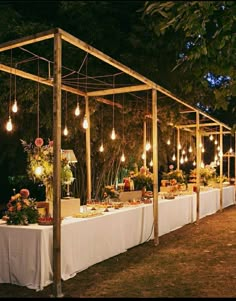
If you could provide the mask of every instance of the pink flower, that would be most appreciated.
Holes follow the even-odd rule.
[[[20,191],[20,195],[24,198],[28,198],[30,194],[30,193],[28,189],[21,189]]]
[[[169,168],[171,171],[174,167],[175,166],[171,164],[170,166],[169,164]]]
[[[43,139],[38,137],[38,138],[35,139],[35,144],[37,147],[41,147],[44,143]]]

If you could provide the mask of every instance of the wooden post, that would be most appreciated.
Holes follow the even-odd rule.
[[[153,153],[153,202],[154,222],[154,244],[156,247],[159,243],[158,219],[158,140],[157,119],[157,91],[153,89],[152,92],[152,123]]]
[[[223,133],[222,135],[223,129],[221,124],[220,127],[220,211],[222,211],[223,205],[223,178],[222,180],[223,174]]]
[[[53,297],[62,297],[63,295],[61,289],[61,68],[62,64],[61,60],[62,56],[62,42],[60,33],[55,33],[54,42],[54,74],[53,97],[53,159],[54,157],[53,164]]]
[[[234,202],[236,205],[236,133],[235,131],[234,138],[235,142],[234,151],[234,187],[235,189]]]
[[[180,130],[181,129],[177,128],[177,170],[181,169],[180,168],[180,152],[179,148],[180,140]]]
[[[86,130],[86,159],[87,177],[87,200],[91,200],[91,157],[90,138],[90,119],[89,104],[89,100],[88,96],[85,96],[85,112],[88,123],[88,127]]]
[[[143,157],[144,155],[143,161],[143,165],[145,168],[145,170],[147,165],[146,164],[146,135],[147,137],[146,133],[147,135],[146,121],[146,117],[144,117],[143,132]]]
[[[200,139],[201,139],[200,132],[199,116],[199,112],[196,112],[196,150],[197,154],[196,163],[196,221],[197,225],[199,221],[200,209],[200,176],[201,160],[201,156]]]

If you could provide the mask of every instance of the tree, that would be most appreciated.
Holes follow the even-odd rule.
[[[145,5],[143,12],[143,19],[154,32],[160,40],[168,39],[169,43],[169,47],[173,48],[176,54],[176,58],[172,68],[172,73],[176,74],[180,80],[176,83],[178,91],[189,101],[195,103],[200,102],[205,105],[211,106],[213,110],[220,109],[227,110],[228,106],[235,103],[236,91],[236,85],[235,80],[236,70],[235,66],[236,52],[235,50],[236,40],[235,32],[236,24],[235,16],[236,12],[236,3],[232,1],[148,1]],[[222,76],[229,79],[226,81],[222,81],[220,86],[211,87],[205,77],[209,73],[216,77]],[[235,113],[235,104],[232,111]]]

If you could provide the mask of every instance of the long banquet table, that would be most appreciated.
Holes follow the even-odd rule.
[[[125,207],[118,210],[113,209],[108,212],[101,215],[90,218],[76,218],[70,217],[63,219],[61,227],[61,277],[63,281],[75,276],[79,272],[97,263],[126,251],[130,248],[153,238],[153,204],[143,204],[138,206]],[[0,249],[0,283],[10,283],[28,287],[37,290],[41,290],[53,281],[52,254],[53,250],[52,246],[53,240],[53,226],[41,226],[37,224],[33,224],[26,226],[20,226],[8,225],[0,223],[0,236],[1,240]],[[196,193],[180,196],[170,200],[158,199],[158,231],[160,236],[183,226],[196,220]],[[213,213],[219,210],[220,189],[212,189],[200,193],[200,218]],[[235,204],[235,193],[234,186],[230,186],[223,189],[223,208]]]

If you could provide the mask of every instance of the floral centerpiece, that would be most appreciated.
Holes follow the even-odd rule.
[[[118,199],[119,197],[119,192],[116,190],[115,189],[114,185],[108,185],[104,187],[103,198],[104,200],[109,199]]]
[[[176,169],[177,170],[172,170],[168,172],[163,172],[162,174],[162,178],[169,181],[171,185],[176,185],[177,183],[179,184],[183,184],[187,182],[186,176],[182,170]]]
[[[143,167],[141,167],[139,172],[132,175],[131,178],[133,179],[134,185],[134,189],[137,190],[141,190],[145,188],[146,190],[151,191],[153,190],[153,175],[147,168]]]
[[[10,200],[7,205],[7,210],[3,219],[6,220],[7,224],[12,225],[27,225],[33,223],[37,223],[39,216],[38,210],[36,204],[35,199],[31,198],[29,198],[30,193],[28,189],[21,189],[20,192],[12,196]]]
[[[200,177],[201,181],[204,185],[208,185],[209,180],[214,179],[216,176],[216,169],[211,165],[205,165],[205,167],[201,167],[200,170]],[[195,169],[191,170],[190,173],[190,177],[196,177],[197,171],[196,167]]]
[[[46,191],[46,200],[52,203],[53,197],[53,141],[48,140],[48,144],[44,145],[44,142],[42,138],[36,138],[34,143],[26,143],[26,141],[22,140],[21,141],[24,150],[27,154],[27,160],[28,164],[27,169],[27,173],[30,179],[31,179],[35,182],[41,182],[44,184]],[[62,185],[69,182],[73,182],[73,174],[66,158],[62,153],[61,162],[61,179]]]

